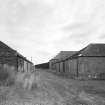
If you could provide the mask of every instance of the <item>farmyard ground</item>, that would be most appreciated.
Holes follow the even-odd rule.
[[[34,85],[32,90],[26,90],[16,85],[11,87],[0,87],[0,105],[105,105],[105,81],[98,81],[94,80],[84,81],[70,79],[64,78],[60,76],[55,75],[52,73],[48,72],[44,70],[37,70],[35,73],[36,81],[35,79],[36,85]]]

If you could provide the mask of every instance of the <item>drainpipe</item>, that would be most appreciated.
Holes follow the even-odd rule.
[[[16,56],[16,57],[17,69],[16,67],[17,71],[18,72],[19,72],[18,69],[18,56]]]
[[[59,72],[61,72],[60,67],[60,62],[58,63],[59,65]]]
[[[65,62],[63,62],[63,72],[65,72]]]
[[[78,57],[77,59],[77,78],[79,77],[78,66],[79,61],[78,63]]]

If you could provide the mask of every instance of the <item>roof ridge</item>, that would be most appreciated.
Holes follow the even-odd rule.
[[[92,45],[104,45],[105,43],[89,43]]]

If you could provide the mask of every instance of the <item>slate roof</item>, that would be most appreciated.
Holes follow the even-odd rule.
[[[81,56],[86,57],[84,56],[89,57],[105,57],[105,43],[92,43],[90,44],[84,48],[79,51],[62,51],[55,56],[52,60],[54,60],[54,62],[58,62],[73,58],[76,58],[80,56],[83,57]]]
[[[78,51],[62,51],[56,55],[53,59],[55,59],[57,61],[61,61],[66,59],[66,58],[70,57]]]
[[[0,41],[0,46],[2,46],[7,49],[9,50],[7,51],[11,51],[9,52],[13,53],[14,56],[18,56],[31,63],[33,62],[30,61],[25,57],[15,50],[6,44],[4,42]]]
[[[0,41],[0,46],[1,48],[8,49],[9,52],[15,53],[17,51],[11,48],[11,47],[4,43],[5,42]]]
[[[71,57],[85,56],[89,56],[91,57],[94,56],[99,57],[103,56],[101,57],[105,56],[105,44],[99,43],[94,43],[90,44],[86,47],[79,51]]]

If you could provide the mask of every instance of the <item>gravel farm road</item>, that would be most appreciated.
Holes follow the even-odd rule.
[[[11,87],[5,87],[1,86],[0,89],[0,105],[105,105],[105,81],[93,80],[83,81],[78,80],[68,79],[64,77],[59,76],[49,72],[46,70],[37,70],[35,73],[35,82],[31,90],[23,89],[16,85]]]

